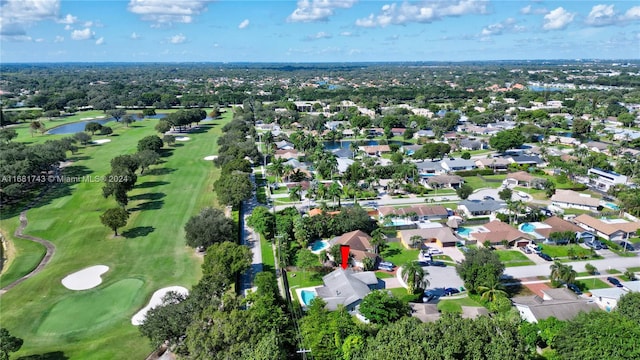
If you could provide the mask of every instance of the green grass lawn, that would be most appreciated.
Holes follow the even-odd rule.
[[[582,255],[586,256],[590,256],[591,252],[587,249],[585,249],[577,245],[549,245],[545,244],[541,246],[543,252],[554,258],[558,257],[563,258],[568,258],[568,250],[571,248],[575,249],[575,255],[579,257]]]
[[[500,259],[505,265],[506,267],[521,266],[534,265],[535,263],[518,250],[495,250]]]
[[[611,287],[611,285],[604,281],[598,278],[593,278],[591,279],[587,279],[577,280],[576,282],[581,289],[583,285],[584,287],[584,291],[587,291],[595,289],[600,289],[607,288]]]
[[[382,271],[377,271],[376,270],[375,275],[378,279],[383,279],[394,278],[395,276],[394,274]]]
[[[628,271],[635,272],[640,272],[640,266],[636,267],[631,267],[627,268]]]
[[[260,234],[260,243],[262,256],[263,270],[266,271],[275,271],[275,260],[273,251],[272,244],[268,241]]]
[[[481,304],[468,297],[466,297],[455,299],[448,299],[441,297],[437,305],[438,310],[442,312],[447,312],[462,313],[462,306],[468,306],[481,307]]]
[[[486,188],[499,188],[502,183],[501,181],[505,179],[507,175],[489,175],[482,178],[477,176],[472,176],[464,177],[465,183],[471,186],[475,189]],[[483,180],[483,178],[487,179],[501,180],[499,182],[488,182]]]
[[[388,243],[383,252],[382,250],[381,257],[386,261],[391,262],[397,266],[401,266],[411,261],[417,261],[418,259],[419,250],[411,250],[405,249],[398,241],[393,243]]]
[[[6,271],[4,271],[0,277],[0,284],[9,284],[33,270],[40,262],[46,252],[44,246],[28,240],[14,238],[11,244],[15,247],[13,254],[19,254],[20,256],[10,258],[10,262],[5,265]]]
[[[3,295],[0,310],[1,325],[25,340],[17,356],[61,352],[69,359],[105,359],[144,358],[152,349],[129,319],[147,303],[152,293],[162,287],[180,285],[190,288],[199,280],[201,259],[184,244],[184,225],[190,216],[197,214],[204,206],[216,206],[215,194],[211,189],[219,171],[202,157],[217,153],[216,139],[221,133],[221,124],[230,120],[232,113],[227,113],[222,120],[201,123],[203,131],[189,134],[190,140],[167,150],[162,164],[156,165],[139,177],[135,189],[129,193],[130,202],[127,208],[131,214],[127,226],[120,231],[123,236],[114,238],[111,231],[100,224],[99,215],[108,208],[117,206],[113,198],[103,199],[101,183],[87,182],[61,185],[55,188],[37,205],[27,212],[29,224],[24,233],[48,239],[56,245],[56,254],[43,271]],[[155,133],[156,120],[143,120],[129,127],[115,126],[111,142],[103,145],[82,147],[71,159],[76,161],[64,172],[100,176],[109,172],[111,158],[121,154],[134,153],[139,139]],[[100,264],[109,266],[109,271],[102,276],[104,283],[93,289],[79,292],[66,289],[59,281],[66,275],[86,267]],[[33,260],[27,259],[33,249],[16,241],[17,257],[1,280],[18,276],[33,267]],[[2,220],[2,227],[12,232],[17,224],[15,217]]]

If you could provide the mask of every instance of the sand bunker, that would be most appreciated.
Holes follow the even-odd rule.
[[[134,315],[131,320],[131,323],[136,326],[141,325],[145,319],[147,312],[153,308],[157,306],[162,304],[162,298],[169,292],[173,291],[181,294],[188,295],[188,289],[181,286],[173,286],[169,287],[163,288],[154,292],[148,304]]]
[[[208,156],[204,157],[204,160],[211,161],[217,159],[218,156],[214,155],[210,155],[212,156]]]
[[[96,140],[92,141],[92,143],[97,144],[102,144],[106,143],[111,142],[111,139],[98,139],[100,140]]]
[[[101,275],[108,271],[110,267],[103,265],[96,265],[81,270],[71,274],[62,279],[62,284],[67,288],[71,290],[84,290],[93,288],[99,285],[102,281]]]
[[[189,137],[181,136],[180,137],[176,137],[175,140],[178,141],[187,141],[191,139]]]

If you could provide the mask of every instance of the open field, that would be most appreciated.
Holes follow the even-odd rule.
[[[129,193],[130,218],[126,227],[120,230],[122,236],[114,238],[112,232],[101,224],[99,216],[105,209],[117,206],[113,198],[105,199],[102,195],[102,184],[98,182],[62,183],[47,193],[44,199],[27,212],[29,223],[24,233],[47,239],[56,245],[56,254],[42,272],[2,295],[0,311],[3,326],[25,341],[17,356],[37,354],[62,355],[70,359],[103,359],[144,358],[152,349],[131,323],[131,316],[146,304],[154,291],[166,286],[181,285],[189,288],[199,280],[201,259],[189,248],[184,245],[184,225],[189,217],[199,212],[202,207],[215,205],[215,194],[211,188],[219,171],[203,157],[217,153],[216,139],[221,133],[221,125],[231,119],[231,113],[227,113],[221,120],[201,123],[200,130],[189,134],[191,140],[165,149],[161,162],[138,177],[136,188]],[[139,139],[155,133],[156,120],[144,120],[133,124],[128,128],[116,124],[110,143],[97,146],[81,147],[78,153],[69,158],[75,162],[65,170],[65,175],[103,176],[109,172],[111,158],[121,154],[134,153]],[[103,283],[93,289],[82,291],[69,291],[59,281],[68,274],[96,264],[108,265],[110,270],[102,275]],[[16,245],[17,257],[0,279],[2,286],[26,273],[37,264],[35,252],[43,252],[39,247],[22,240],[14,240]],[[18,224],[16,216],[2,220],[2,227],[11,235]],[[62,137],[58,136],[34,135],[40,141]],[[28,130],[17,139],[30,141]]]

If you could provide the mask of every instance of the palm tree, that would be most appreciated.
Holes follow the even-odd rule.
[[[289,181],[289,178],[292,173],[293,173],[294,169],[293,165],[289,164],[287,164],[283,166],[283,176],[287,177],[287,181]]]
[[[267,170],[269,173],[282,181],[282,179],[284,168],[284,164],[285,160],[281,158],[274,158],[272,162],[267,168]]]
[[[379,254],[382,249],[386,243],[386,237],[384,233],[382,228],[378,227],[371,233],[372,238],[370,242],[374,247],[374,253]]]
[[[575,280],[577,274],[575,270],[573,270],[572,266],[563,264],[556,260],[550,267],[551,271],[551,278],[552,282],[569,283],[573,283]]]
[[[338,203],[338,207],[341,207],[341,201],[342,189],[339,184],[335,181],[328,187],[327,191],[327,195],[329,195],[335,203],[335,199],[337,198]]]
[[[428,272],[421,267],[417,262],[412,261],[402,267],[401,275],[408,286],[407,290],[409,294],[413,294],[417,288],[423,289],[429,286],[429,282],[427,278]]]
[[[500,283],[498,279],[493,279],[490,283],[484,286],[478,286],[477,290],[481,295],[481,299],[491,302],[495,301],[498,297],[502,296],[506,297],[507,295],[506,291],[504,291],[504,286]]]
[[[423,240],[422,236],[418,235],[414,235],[410,237],[410,243],[413,248],[415,248],[419,247]]]
[[[289,198],[294,201],[300,201],[301,199],[301,193],[302,187],[299,185],[297,185],[290,188],[289,189]]]

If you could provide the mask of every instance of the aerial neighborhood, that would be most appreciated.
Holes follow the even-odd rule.
[[[639,63],[569,62],[437,65],[363,64],[362,68],[333,65],[302,66],[218,65],[170,68],[152,63],[139,69],[116,65],[119,77],[108,67],[88,67],[70,77],[65,67],[10,68],[12,76],[2,81],[2,127],[0,131],[3,225],[2,317],[7,339],[25,341],[10,351],[26,357],[53,351],[58,341],[73,358],[88,358],[92,341],[124,341],[124,348],[138,357],[168,355],[179,358],[295,359],[304,355],[319,359],[371,359],[390,342],[407,343],[396,334],[418,334],[419,340],[463,353],[451,358],[473,358],[472,343],[486,359],[592,359],[580,349],[607,348],[605,358],[640,358],[636,342],[608,340],[603,327],[637,340],[640,303],[640,129]],[[448,328],[461,328],[461,339],[447,338]],[[84,313],[72,325],[63,321],[81,309]],[[58,82],[35,84],[33,79],[44,75]],[[154,86],[122,79],[139,75]],[[82,350],[66,343],[78,336]],[[100,344],[100,355],[111,347]]]

